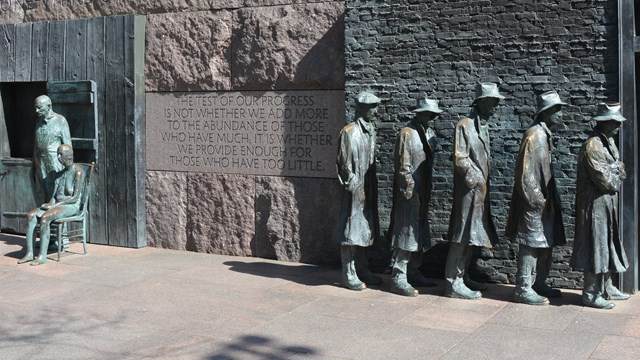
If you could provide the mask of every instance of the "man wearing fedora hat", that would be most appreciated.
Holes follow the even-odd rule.
[[[379,223],[377,207],[377,182],[375,160],[376,132],[373,123],[380,100],[377,96],[369,92],[362,92],[356,96],[356,119],[341,130],[339,137],[339,145],[336,165],[338,177],[343,189],[343,193],[340,214],[338,218],[336,240],[341,246],[342,274],[342,285],[351,290],[362,290],[366,288],[365,284],[372,285],[380,284],[382,280],[371,273],[368,268],[368,261],[365,249],[373,244],[375,238],[379,232]]]
[[[562,218],[560,198],[556,186],[551,153],[553,149],[551,127],[562,119],[562,106],[566,105],[555,91],[549,91],[537,96],[537,110],[534,123],[525,132],[522,139],[514,174],[514,186],[505,235],[519,243],[516,283],[513,298],[515,302],[536,305],[545,305],[549,303],[548,297],[560,297],[560,291],[549,287],[546,282],[552,263],[552,247],[566,244],[564,228]]]
[[[584,270],[584,285],[582,299],[584,305],[597,308],[610,309],[614,307],[613,303],[607,300],[627,300],[629,295],[618,290],[612,283],[611,274],[627,271],[628,263],[618,229],[618,192],[626,177],[625,166],[621,161],[614,139],[624,119],[620,112],[620,105],[601,103],[598,107],[598,113],[594,118],[596,125],[592,133],[579,151],[576,190],[576,209],[575,236],[571,261],[572,268]]]
[[[459,120],[455,127],[453,148],[454,176],[454,195],[452,210],[449,225],[448,237],[450,244],[445,270],[445,296],[468,299],[480,299],[482,294],[478,291],[469,289],[464,281],[465,272],[473,252],[473,247],[491,247],[498,239],[490,212],[489,185],[489,171],[490,143],[488,127],[488,120],[493,115],[500,100],[505,98],[499,92],[496,83],[479,83],[476,88],[476,98],[472,104],[473,108],[469,116]]]
[[[404,296],[415,296],[419,293],[414,287],[436,286],[435,282],[427,280],[419,271],[422,261],[423,251],[429,247],[431,243],[428,215],[428,206],[431,195],[432,185],[432,174],[436,143],[433,121],[442,111],[438,106],[438,101],[426,98],[422,98],[417,100],[417,105],[413,112],[415,116],[410,123],[399,131],[396,141],[394,159],[394,187],[390,231],[392,239],[393,255],[392,262],[393,266],[392,275],[391,291]]]

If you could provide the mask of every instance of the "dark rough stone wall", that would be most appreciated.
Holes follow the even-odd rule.
[[[491,190],[493,216],[501,242],[487,256],[487,262],[514,280],[517,246],[503,236],[513,184],[513,170],[522,134],[531,123],[535,108],[535,96],[547,90],[557,90],[563,100],[571,105],[565,108],[562,128],[554,130],[556,177],[564,208],[563,216],[569,245],[554,249],[554,264],[551,276],[554,287],[580,287],[581,273],[572,271],[568,264],[574,231],[574,198],[577,154],[591,127],[590,119],[598,102],[618,97],[617,6],[615,1],[578,1],[482,0],[478,1],[442,0],[402,0],[393,2],[348,0],[345,18],[345,68],[348,116],[352,115],[354,95],[362,89],[369,89],[387,100],[379,109],[379,166],[381,221],[385,230],[388,226],[391,206],[394,143],[397,130],[407,122],[416,99],[425,95],[440,100],[440,107],[444,109],[435,125],[441,147],[437,155],[434,173],[434,190],[430,213],[434,240],[445,241],[451,206],[453,182],[451,151],[455,121],[467,114],[474,95],[475,84],[480,81],[497,82],[506,99],[502,102],[490,126],[492,131]],[[388,256],[386,244],[383,240],[376,253],[378,257]]]

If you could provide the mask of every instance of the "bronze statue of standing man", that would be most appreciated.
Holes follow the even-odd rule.
[[[618,204],[618,193],[626,176],[624,163],[620,161],[619,152],[614,140],[622,123],[625,119],[620,112],[620,105],[601,103],[594,119],[597,123],[592,133],[582,146],[578,156],[578,163],[576,193],[576,211],[575,234],[571,264],[573,268],[584,270],[584,284],[582,301],[585,306],[607,309],[613,308],[614,304],[607,300],[627,300],[629,295],[618,290],[612,283],[611,274],[624,272],[629,266],[619,231]]]
[[[445,269],[445,296],[467,299],[481,299],[481,292],[469,289],[464,282],[464,275],[473,251],[473,247],[491,247],[498,239],[490,212],[489,179],[490,141],[489,135],[488,121],[493,114],[500,100],[505,98],[499,92],[496,83],[479,83],[476,88],[476,98],[472,104],[473,108],[469,116],[459,120],[455,127],[453,150],[454,180],[454,194],[453,205],[449,225],[448,238],[450,242],[450,246]]]
[[[419,271],[422,261],[423,251],[431,245],[430,231],[428,217],[428,205],[431,197],[433,164],[434,160],[436,143],[433,121],[442,111],[438,106],[438,101],[424,98],[418,100],[417,107],[413,110],[415,117],[408,125],[400,130],[396,139],[395,152],[395,169],[393,203],[390,231],[392,237],[393,257],[392,262],[393,266],[392,275],[391,291],[404,296],[415,296],[419,293],[414,287],[436,286],[435,282],[428,281]]]
[[[51,99],[47,95],[43,95],[36,98],[35,103],[35,111],[37,118],[35,133],[34,166],[36,183],[44,190],[45,198],[45,202],[52,198],[55,187],[56,174],[64,168],[58,159],[58,149],[61,144],[71,145],[71,138],[68,124],[64,116],[58,114],[53,111]]]
[[[554,246],[564,245],[566,241],[562,218],[560,197],[557,191],[553,168],[552,155],[553,146],[550,128],[562,120],[562,106],[566,105],[555,91],[548,91],[537,97],[538,108],[534,123],[524,132],[514,174],[514,186],[505,234],[513,240],[519,243],[516,283],[513,298],[515,302],[536,305],[545,305],[549,303],[548,297],[561,297],[560,291],[549,287],[546,283],[552,263],[552,250]]]
[[[343,191],[340,215],[338,220],[336,240],[341,245],[342,275],[342,285],[351,290],[362,290],[366,288],[365,284],[372,285],[380,284],[382,280],[371,273],[368,268],[368,262],[366,248],[372,245],[379,232],[379,221],[377,207],[377,182],[375,161],[376,131],[373,123],[377,111],[377,107],[381,101],[377,96],[368,92],[362,92],[356,96],[356,119],[341,130],[339,137],[339,145],[337,159],[337,169],[338,179],[342,186]]]

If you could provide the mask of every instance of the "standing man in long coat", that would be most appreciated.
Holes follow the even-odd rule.
[[[438,108],[438,101],[426,98],[418,99],[417,106],[413,111],[415,116],[410,123],[399,131],[396,141],[394,163],[395,170],[391,230],[393,253],[392,263],[393,265],[391,291],[404,296],[415,296],[419,293],[414,287],[436,286],[436,283],[427,280],[419,271],[422,261],[423,251],[429,248],[431,243],[428,215],[428,205],[431,197],[433,164],[434,160],[436,143],[433,121],[443,111]]]
[[[36,98],[35,103],[35,112],[37,117],[37,121],[35,131],[35,139],[34,158],[33,162],[36,182],[44,191],[45,201],[51,200],[55,186],[55,181],[58,172],[63,170],[64,166],[59,162],[57,153],[58,149],[61,144],[71,145],[71,139],[69,127],[65,117],[53,111],[51,99],[47,95],[43,95]]]
[[[337,158],[337,172],[339,181],[343,189],[341,212],[338,220],[336,240],[341,245],[342,275],[342,285],[351,290],[362,290],[366,288],[365,284],[372,285],[380,284],[382,280],[378,277],[372,275],[368,268],[368,261],[365,249],[373,244],[375,238],[379,233],[379,223],[377,207],[377,182],[375,162],[376,132],[373,124],[380,99],[370,92],[362,92],[356,96],[356,119],[341,130],[339,137],[339,146]]]
[[[473,247],[491,247],[498,239],[490,212],[489,177],[490,141],[489,137],[488,120],[493,115],[500,100],[505,98],[499,92],[496,83],[479,83],[476,88],[476,98],[472,104],[473,108],[469,116],[459,120],[455,127],[453,148],[454,176],[454,194],[453,205],[449,225],[448,238],[450,242],[450,246],[445,269],[445,296],[468,299],[478,299],[482,297],[480,291],[472,290],[465,285],[463,278],[473,251]]]
[[[534,123],[523,135],[514,175],[514,186],[505,235],[519,243],[519,249],[515,289],[513,299],[516,302],[534,305],[545,305],[549,303],[548,297],[561,297],[560,291],[549,287],[546,283],[552,263],[552,250],[554,246],[564,245],[566,241],[562,218],[560,198],[556,186],[551,153],[553,149],[551,127],[562,119],[562,106],[566,105],[555,91],[548,91],[537,97],[538,108]]]
[[[582,300],[584,305],[597,308],[611,309],[615,306],[610,300],[627,300],[629,295],[618,290],[612,283],[611,273],[625,272],[628,267],[628,262],[619,233],[618,202],[618,192],[626,177],[625,166],[620,160],[619,153],[613,139],[625,119],[620,113],[620,105],[600,103],[597,116],[593,118],[598,124],[579,152],[577,176],[575,237],[571,262],[572,268],[584,270],[584,284]]]

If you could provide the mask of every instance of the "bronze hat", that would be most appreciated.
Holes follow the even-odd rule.
[[[562,102],[557,92],[552,90],[541,94],[537,98],[537,105],[538,109],[535,115],[538,115],[544,111],[554,106],[559,105],[567,105],[566,103]]]
[[[417,100],[417,104],[415,109],[412,111],[415,113],[424,112],[426,111],[438,114],[444,112],[438,106],[438,101],[436,100],[431,99],[424,97],[426,98],[421,98]]]
[[[506,98],[499,93],[497,84],[489,82],[485,82],[483,83],[478,83],[476,86],[476,97],[474,103],[478,100],[484,98],[495,98],[501,100]]]
[[[620,111],[621,107],[619,103],[599,103],[597,113],[593,120],[597,121],[601,121],[614,120],[620,122],[627,120],[622,115]]]
[[[363,91],[356,96],[356,103],[358,104],[371,105],[376,105],[380,103],[381,99],[369,92],[365,91]]]

